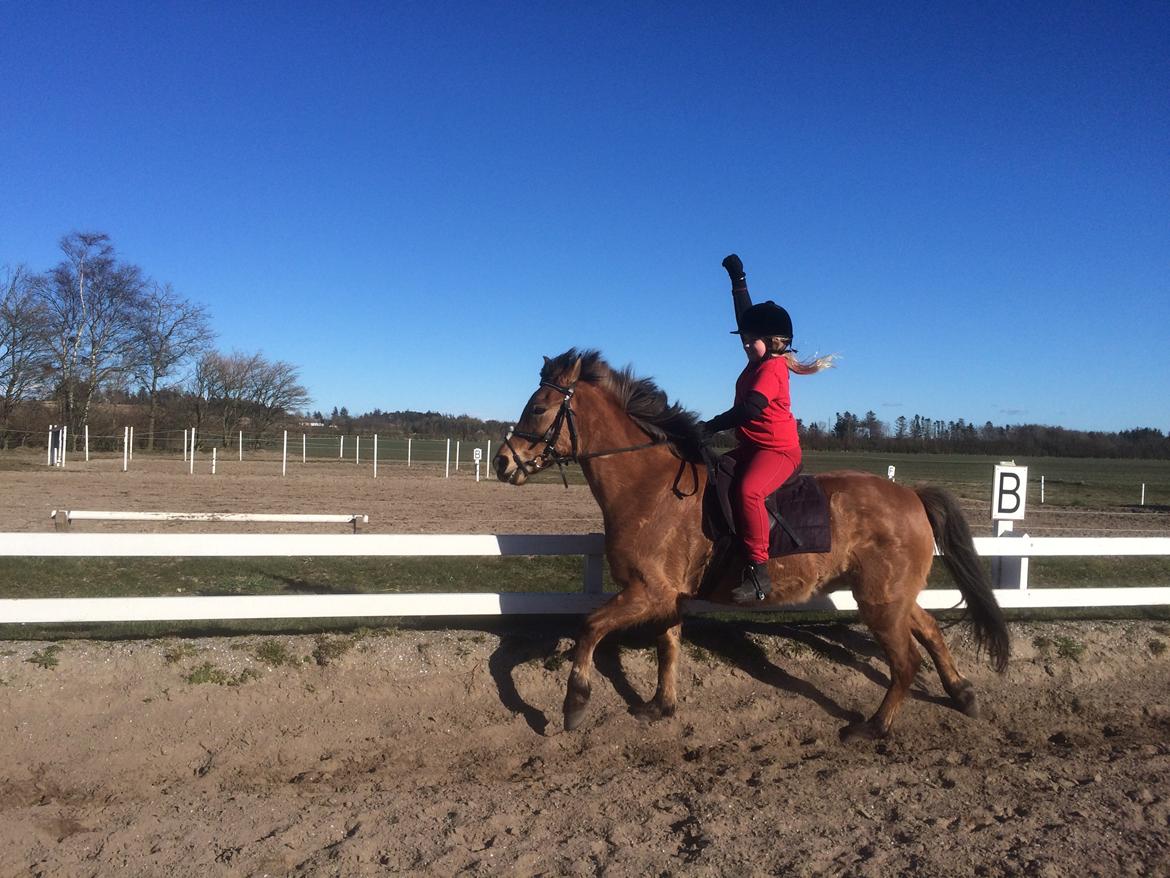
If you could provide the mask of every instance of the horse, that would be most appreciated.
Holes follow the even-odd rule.
[[[593,657],[598,643],[611,632],[640,625],[656,634],[658,677],[655,695],[633,713],[650,720],[673,716],[677,709],[677,676],[682,618],[687,600],[695,598],[715,552],[701,525],[702,493],[708,478],[698,417],[667,398],[652,380],[611,368],[597,351],[572,349],[554,358],[545,357],[538,386],[492,462],[498,480],[518,486],[548,466],[577,462],[603,514],[607,562],[620,591],[587,618],[575,645],[563,709],[565,731],[580,727],[590,698]],[[925,588],[936,542],[965,602],[979,652],[986,651],[995,670],[1005,671],[1011,646],[1004,618],[973,544],[970,531],[954,496],[934,486],[909,487],[860,471],[833,471],[815,476],[828,498],[831,529],[831,552],[788,555],[768,562],[773,590],[759,607],[799,603],[829,591],[851,588],[860,615],[885,654],[890,670],[889,686],[874,716],[841,728],[841,740],[886,738],[922,661],[915,640],[929,652],[945,690],[959,711],[973,718],[979,713],[974,685],[959,672],[934,618],[917,604],[917,595]],[[731,605],[730,590],[738,584],[739,566],[726,564],[707,577],[703,598]]]

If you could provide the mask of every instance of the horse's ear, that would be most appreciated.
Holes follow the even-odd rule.
[[[544,363],[544,365],[547,367],[551,361],[550,357],[545,356],[543,357]]]
[[[581,358],[577,357],[573,365],[562,377],[562,384],[567,387],[571,387],[575,385],[580,378],[581,370]]]

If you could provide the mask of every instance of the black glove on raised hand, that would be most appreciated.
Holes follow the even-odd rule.
[[[733,289],[742,288],[746,288],[746,279],[742,262],[739,256],[735,254],[730,254],[722,261],[722,265],[727,272],[731,280]]]

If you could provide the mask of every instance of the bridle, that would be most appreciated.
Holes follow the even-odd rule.
[[[530,476],[554,463],[558,466],[564,485],[569,488],[564,467],[567,463],[579,462],[611,455],[650,448],[665,443],[664,439],[653,439],[647,443],[591,452],[580,452],[576,416],[571,404],[575,389],[574,385],[564,386],[543,379],[539,385],[554,390],[563,397],[554,420],[543,434],[518,431],[511,426],[503,441],[512,455],[514,460],[525,475]],[[544,448],[534,457],[526,461],[511,442],[513,436],[535,443],[544,443]],[[570,454],[562,454],[556,448],[562,431],[568,425]]]

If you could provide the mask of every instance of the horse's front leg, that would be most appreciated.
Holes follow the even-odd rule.
[[[680,620],[669,627],[657,637],[658,683],[654,697],[633,711],[635,715],[644,720],[655,720],[673,716],[677,708],[677,670],[680,651],[682,625]]]
[[[644,584],[636,583],[629,586],[588,617],[575,649],[573,666],[569,678],[564,706],[564,726],[567,732],[575,730],[583,719],[591,693],[591,676],[594,652],[601,639],[611,632],[671,615],[677,611],[665,598],[657,599]],[[673,679],[666,689],[673,705],[674,687]],[[660,693],[664,692],[660,670]]]

